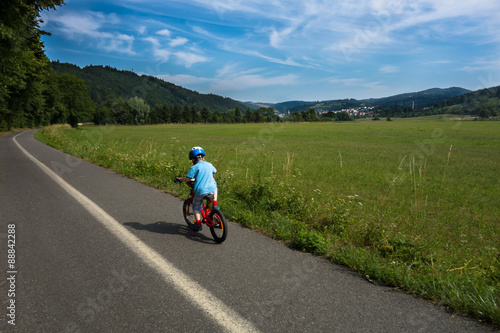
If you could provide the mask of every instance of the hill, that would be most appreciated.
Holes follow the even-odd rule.
[[[479,90],[462,95],[446,100],[440,102],[433,105],[433,110],[437,113],[469,114],[476,114],[484,118],[491,116],[497,116],[500,112],[500,86],[494,87]]]
[[[67,73],[73,74],[84,81],[87,87],[91,99],[98,105],[110,98],[122,97],[124,99],[137,96],[143,99],[152,107],[165,104],[172,107],[176,104],[181,106],[187,104],[200,110],[206,106],[210,111],[224,113],[228,110],[238,108],[243,111],[247,107],[237,101],[212,94],[202,94],[162,80],[151,76],[144,75],[140,76],[135,73],[130,71],[118,70],[109,66],[97,66],[93,65],[82,68],[72,64],[56,62],[52,62],[51,64],[54,71],[59,74]]]
[[[401,107],[414,107],[418,109],[431,106],[442,101],[472,92],[469,90],[457,87],[445,88],[447,89],[433,88],[418,92],[400,94],[393,96],[383,98],[362,100],[362,102],[381,106],[392,106],[397,105]]]
[[[313,107],[325,111],[337,111],[342,109],[353,108],[363,106],[389,106],[393,107],[396,105],[403,108],[420,108],[429,107],[446,100],[472,92],[469,90],[457,87],[445,88],[447,89],[433,88],[418,92],[407,93],[381,98],[374,98],[358,100],[354,99],[349,99],[329,100],[317,102],[297,101],[292,101],[273,104],[267,104],[271,107],[273,107],[279,112],[289,112],[289,113],[306,111],[307,109]]]

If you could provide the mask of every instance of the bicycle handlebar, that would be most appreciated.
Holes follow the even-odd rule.
[[[174,183],[177,184],[183,182],[176,177],[175,179],[174,177]],[[195,179],[196,178],[191,178],[190,183],[189,181],[188,185],[192,185],[194,183]]]

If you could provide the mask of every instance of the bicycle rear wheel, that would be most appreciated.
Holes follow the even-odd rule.
[[[225,218],[222,212],[217,208],[213,208],[213,209],[210,214],[210,220],[213,222],[214,226],[210,227],[210,231],[213,237],[216,242],[221,243],[226,239],[227,235],[227,223]]]
[[[189,226],[192,224],[193,220],[194,213],[192,209],[192,198],[188,198],[190,199],[186,199],[183,204],[183,213],[184,219],[187,225]]]

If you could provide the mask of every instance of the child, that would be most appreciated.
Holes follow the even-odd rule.
[[[192,161],[193,165],[188,172],[186,177],[176,177],[177,180],[189,183],[193,177],[195,181],[193,188],[195,195],[192,205],[195,216],[195,221],[190,226],[191,230],[198,231],[202,229],[201,220],[201,212],[203,200],[203,197],[208,194],[212,194],[214,197],[214,205],[216,205],[217,199],[217,185],[213,176],[217,169],[210,163],[205,161],[205,151],[200,147],[193,147],[189,153],[189,159]]]

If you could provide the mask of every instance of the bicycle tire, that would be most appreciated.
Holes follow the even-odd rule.
[[[213,209],[210,214],[210,220],[214,223],[214,227],[210,227],[210,231],[212,235],[212,236],[217,243],[221,243],[226,240],[228,230],[227,227],[227,223],[225,218],[222,212],[217,208],[213,208]]]
[[[183,204],[183,214],[185,222],[187,225],[188,226],[192,225],[194,213],[192,209],[192,199],[190,198],[188,199],[186,199]]]

